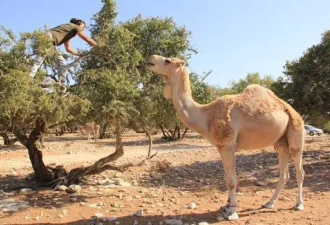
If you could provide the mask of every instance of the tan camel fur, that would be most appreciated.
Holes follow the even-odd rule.
[[[87,137],[89,142],[92,142],[91,135],[89,134],[93,134],[94,138],[95,143],[96,142],[98,141],[100,126],[98,125],[94,122],[89,122],[85,124],[86,125],[81,126],[81,130],[85,132],[86,132]]]
[[[302,163],[302,155],[304,144],[304,122],[298,113],[288,104],[279,98],[271,91],[258,85],[250,85],[241,94],[224,96],[206,105],[201,105],[192,100],[189,75],[185,67],[185,62],[177,58],[167,58],[160,56],[154,55],[149,57],[147,64],[150,70],[163,76],[167,82],[164,91],[164,96],[168,98],[172,98],[176,110],[180,119],[190,128],[201,134],[205,138],[219,151],[223,163],[225,174],[225,180],[229,190],[228,197],[228,203],[221,208],[224,217],[229,220],[235,220],[239,218],[236,209],[236,190],[237,184],[236,167],[235,163],[236,159],[235,153],[240,150],[250,150],[263,148],[269,146],[273,146],[278,154],[279,160],[280,177],[276,190],[268,203],[262,206],[266,208],[273,208],[280,192],[289,178],[288,163],[290,155],[293,159],[296,170],[296,177],[298,185],[298,195],[296,204],[294,209],[299,210],[303,210],[302,189],[304,174]]]

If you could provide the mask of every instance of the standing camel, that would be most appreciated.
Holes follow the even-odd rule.
[[[95,142],[97,142],[98,141],[100,126],[98,125],[94,122],[89,122],[85,124],[86,125],[81,126],[81,130],[86,132],[87,137],[89,142],[92,142],[91,137],[90,133],[91,134],[92,133],[94,137]]]
[[[206,105],[202,105],[195,102],[192,97],[189,76],[183,60],[176,58],[167,58],[160,56],[154,55],[149,57],[147,65],[150,70],[157,73],[165,78],[166,84],[163,95],[167,98],[172,98],[176,110],[180,119],[190,128],[201,134],[205,138],[214,146],[215,146],[220,154],[223,163],[225,174],[225,180],[229,190],[228,195],[228,202],[225,206],[221,207],[223,216],[229,220],[234,220],[238,219],[236,200],[237,177],[236,174],[236,158],[235,153],[240,150],[250,150],[263,148],[269,146],[273,146],[278,154],[279,160],[280,178],[276,189],[269,202],[262,206],[265,208],[273,208],[280,192],[289,178],[288,163],[291,154],[296,170],[296,177],[298,185],[298,196],[294,209],[299,210],[303,210],[302,190],[304,174],[302,163],[302,156],[304,144],[304,122],[298,113],[288,104],[279,98],[271,91],[258,85],[249,85],[241,94],[224,96]]]

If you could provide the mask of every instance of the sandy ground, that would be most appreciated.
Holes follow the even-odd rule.
[[[259,150],[237,152],[237,172],[239,180],[238,195],[238,208],[239,220],[234,222],[218,221],[219,208],[226,203],[227,195],[222,164],[216,150],[205,140],[193,133],[189,133],[186,139],[175,142],[163,142],[159,136],[155,137],[153,149],[158,152],[157,156],[142,165],[131,167],[122,173],[115,171],[106,171],[101,174],[87,177],[81,184],[82,192],[71,194],[61,191],[35,189],[31,192],[25,193],[19,192],[22,187],[31,185],[31,181],[25,179],[32,171],[26,150],[19,143],[10,148],[0,146],[0,187],[5,193],[0,200],[12,199],[28,202],[29,207],[13,212],[0,212],[0,224],[119,224],[123,225],[144,224],[154,225],[165,224],[164,219],[173,219],[180,220],[185,224],[196,225],[202,222],[210,224],[321,224],[330,224],[330,136],[308,137],[303,157],[305,173],[304,191],[305,211],[294,211],[290,208],[295,204],[297,192],[293,163],[290,163],[290,179],[276,204],[275,209],[264,210],[259,207],[268,201],[276,186],[279,174],[277,163],[277,156],[272,148]],[[52,166],[63,165],[68,169],[90,164],[101,158],[115,151],[115,139],[102,140],[98,143],[89,143],[81,134],[67,134],[61,137],[45,137],[45,146],[43,153],[45,163]],[[147,140],[144,134],[129,133],[124,135],[124,140],[125,155],[117,161],[115,165],[121,165],[129,162],[137,163],[143,160],[147,154]],[[117,179],[130,183],[130,186],[110,186],[104,185]],[[144,213],[141,217],[134,215],[138,209],[143,209]],[[196,203],[196,208],[190,207],[192,202]],[[115,221],[108,221],[115,217]],[[95,215],[101,218],[96,219]]]

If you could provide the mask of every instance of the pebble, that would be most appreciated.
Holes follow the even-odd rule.
[[[171,219],[168,219],[164,220],[165,224],[170,225],[183,225],[183,222],[181,220]]]
[[[191,202],[188,206],[189,209],[195,209],[196,207],[196,203],[195,202]]]
[[[117,220],[117,217],[116,217],[112,216],[114,217],[109,217],[108,216],[107,221],[111,222]]]
[[[138,209],[135,214],[137,214],[135,215],[139,217],[143,216],[144,212],[143,209]]]
[[[99,219],[103,217],[103,214],[101,213],[97,213],[96,212],[95,217]]]
[[[20,193],[31,193],[32,191],[32,189],[30,188],[24,188],[20,190]]]
[[[68,187],[64,185],[60,185],[57,189],[57,190],[61,191],[65,191],[69,188]]]
[[[67,190],[68,193],[77,193],[81,192],[82,188],[80,185],[70,185]]]

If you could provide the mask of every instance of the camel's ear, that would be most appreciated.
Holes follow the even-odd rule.
[[[171,88],[172,90],[171,85],[167,84],[166,84],[164,88],[163,94],[166,99],[171,99]]]
[[[178,62],[176,63],[177,67],[185,66],[186,63],[183,61]]]

